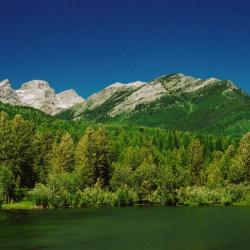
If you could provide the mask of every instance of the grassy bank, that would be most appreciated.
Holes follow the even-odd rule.
[[[7,210],[28,210],[37,208],[37,207],[33,201],[30,201],[26,200],[24,201],[19,202],[4,204],[2,205],[2,209]]]

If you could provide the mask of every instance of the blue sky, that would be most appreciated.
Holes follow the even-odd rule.
[[[19,87],[22,82],[33,79],[45,79],[58,91],[73,88],[82,96],[86,97],[115,81],[128,82],[138,80],[147,81],[164,74],[179,72],[189,75],[205,78],[212,76],[223,79],[230,79],[250,93],[250,1],[244,0],[109,0],[0,0],[0,79],[7,78],[11,80],[15,88]]]

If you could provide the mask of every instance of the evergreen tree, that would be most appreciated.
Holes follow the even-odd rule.
[[[222,172],[224,164],[224,155],[222,152],[216,151],[213,154],[213,159],[211,163],[208,166],[206,170],[207,178],[207,185],[212,188],[220,187],[221,186],[224,184],[223,172]]]
[[[35,129],[32,123],[23,119],[20,115],[16,115],[12,121],[11,119],[10,125],[11,137],[10,135],[11,147],[11,157],[8,164],[13,167],[13,171],[15,175],[17,186],[25,188],[26,187],[30,188],[34,186],[35,182],[34,174],[33,169],[33,159],[32,144],[32,140],[34,133]]]
[[[0,164],[10,164],[11,158],[11,147],[12,149],[11,142],[11,129],[9,119],[7,114],[3,112],[0,112]]]
[[[99,180],[101,186],[107,186],[109,181],[110,176],[111,162],[111,153],[109,140],[107,136],[106,131],[102,127],[95,130],[92,128],[87,129],[84,135],[77,145],[75,155],[78,171],[82,177],[84,182],[88,185],[93,185]]]
[[[203,147],[198,139],[193,139],[188,147],[187,152],[187,157],[188,165],[190,169],[193,184],[198,185],[200,185],[201,177],[201,173],[203,161]]]
[[[146,162],[143,162],[134,172],[132,176],[132,180],[133,186],[137,193],[141,201],[145,201],[143,200],[149,201],[150,199],[151,194],[157,189],[157,178],[158,172],[156,171],[156,167],[154,164],[150,164]]]
[[[3,197],[3,200],[7,203],[11,201],[14,197],[15,189],[15,179],[14,174],[11,168],[11,167],[4,165],[0,165],[0,191]]]
[[[52,169],[52,174],[61,174],[65,172],[72,172],[74,169],[75,163],[74,158],[75,146],[71,136],[68,132],[62,136],[60,142],[54,142],[50,155],[50,165]]]
[[[120,186],[121,187],[125,186],[132,187],[132,176],[133,172],[131,167],[127,165],[123,165],[122,163],[114,163],[113,166],[114,171],[113,171],[111,180],[110,181],[110,185],[113,190],[117,190]]]
[[[45,132],[36,132],[36,133],[33,138],[32,143],[33,157],[34,161],[33,165],[34,171],[36,178],[36,182],[42,183],[46,183],[47,176],[49,171],[50,152],[52,148],[53,143],[55,143],[55,139],[53,135],[51,133]]]
[[[137,147],[129,146],[124,151],[121,156],[123,164],[129,166],[134,170],[139,167],[142,163],[153,163],[153,158],[152,153],[149,147],[141,147],[135,146]]]
[[[238,156],[240,160],[244,166],[245,171],[246,175],[245,177],[246,181],[250,182],[250,132],[248,133],[242,137],[239,148],[238,152]]]

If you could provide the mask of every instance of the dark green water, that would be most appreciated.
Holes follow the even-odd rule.
[[[145,207],[141,208],[111,208],[89,209],[72,209],[8,212],[0,211],[0,250],[17,249],[68,249],[113,249],[117,250],[122,249],[169,249],[173,250],[184,249],[200,250],[211,249],[225,250],[238,249],[250,249],[250,207],[181,207],[177,208],[167,207]]]

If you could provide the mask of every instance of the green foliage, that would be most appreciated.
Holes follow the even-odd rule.
[[[72,172],[74,168],[74,158],[75,146],[72,139],[70,134],[66,132],[66,134],[62,136],[60,142],[55,141],[52,147],[50,156],[50,160],[49,162],[52,169],[51,169],[54,174],[61,174],[65,172]]]
[[[1,188],[0,191],[0,209],[1,209],[4,201],[4,197],[3,196]]]
[[[216,204],[227,205],[232,204],[237,202],[244,203],[248,198],[250,194],[250,188],[249,186],[245,186],[241,184],[242,185],[231,185],[227,186],[224,188],[214,188],[212,189],[207,187],[195,186],[191,187],[189,186],[185,188],[180,188],[177,192],[177,196],[178,202],[179,204],[190,205],[209,205]]]
[[[125,185],[120,188],[118,188],[115,194],[116,196],[116,205],[119,206],[131,206],[135,204],[138,200],[138,196],[136,192],[131,190]]]
[[[233,203],[248,204],[249,199],[250,175],[250,138],[249,133],[239,139],[234,137],[168,130],[115,124],[96,124],[88,127],[82,122],[68,123],[54,120],[52,128],[47,128],[43,125],[23,119],[20,115],[12,117],[0,112],[0,201],[11,203],[23,199],[26,195],[40,207],[74,207],[97,206],[121,206],[132,205],[136,203],[150,204],[157,203],[170,205],[183,204],[229,204]],[[60,130],[54,131],[58,124],[63,124]]]
[[[198,185],[201,184],[201,173],[203,161],[203,147],[198,139],[193,139],[188,147],[187,152],[187,163],[189,167],[192,178],[192,184]]]
[[[94,185],[98,181],[100,182],[102,187],[107,186],[109,181],[110,175],[111,162],[110,153],[110,147],[108,138],[105,129],[100,127],[96,131],[92,128],[88,128],[85,133],[83,137],[79,142],[76,148],[75,157],[76,155],[76,164],[78,168],[78,173],[80,173],[85,179],[87,185]]]
[[[32,201],[27,200],[23,200],[19,202],[14,202],[6,204],[4,204],[2,205],[2,209],[9,210],[26,210],[35,209],[36,207],[35,203]]]
[[[55,207],[72,207],[76,206],[79,202],[77,181],[77,177],[75,173],[71,173],[65,172],[65,173],[53,175],[49,177],[48,184],[47,186],[49,187],[50,191],[53,195],[51,196],[50,201],[51,205]]]
[[[92,187],[84,189],[81,193],[80,191],[80,199],[79,206],[82,207],[93,207],[110,206],[114,206],[116,203],[115,194],[112,193],[102,189],[100,187],[96,186],[94,187]]]
[[[52,193],[50,189],[43,184],[38,183],[34,188],[34,189],[29,192],[28,196],[31,200],[35,202],[36,206],[45,208],[49,207],[52,197]]]
[[[131,186],[132,180],[132,174],[133,172],[131,167],[129,166],[118,163],[117,164],[113,164],[114,171],[113,172],[112,177],[110,181],[110,187],[114,190],[116,190],[120,188],[118,187],[125,186]]]
[[[150,198],[153,192],[156,190],[157,186],[156,181],[157,183],[157,169],[155,165],[153,164],[143,163],[135,170],[132,176],[132,180],[133,186],[135,190],[138,195],[140,201],[143,202],[148,202],[151,200]]]
[[[14,193],[15,187],[15,179],[14,174],[10,166],[2,165],[0,165],[0,194],[1,198],[0,198],[2,202],[10,202],[11,198]]]
[[[207,186],[211,188],[215,188],[220,187],[224,185],[223,171],[224,167],[224,157],[223,153],[215,151],[213,155],[213,160],[208,166],[206,170],[207,180]],[[227,172],[226,172],[227,174],[229,173]]]
[[[45,183],[50,169],[49,170],[50,160],[50,156],[48,152],[51,152],[53,144],[55,139],[53,135],[53,134],[45,132],[43,133],[39,131],[37,132],[36,132],[33,138],[32,144],[33,158],[34,164],[33,162],[33,167],[36,180],[36,182],[43,183]]]
[[[250,132],[243,136],[240,142],[240,146],[238,152],[238,154],[239,160],[244,167],[246,175],[245,177],[246,181],[250,181]]]
[[[189,205],[201,205],[222,204],[226,204],[230,202],[230,197],[228,197],[225,193],[224,189],[210,189],[206,187],[198,187],[200,186],[194,187],[189,187],[191,186],[184,188],[180,188],[177,192],[177,197],[178,201],[180,204]]]

